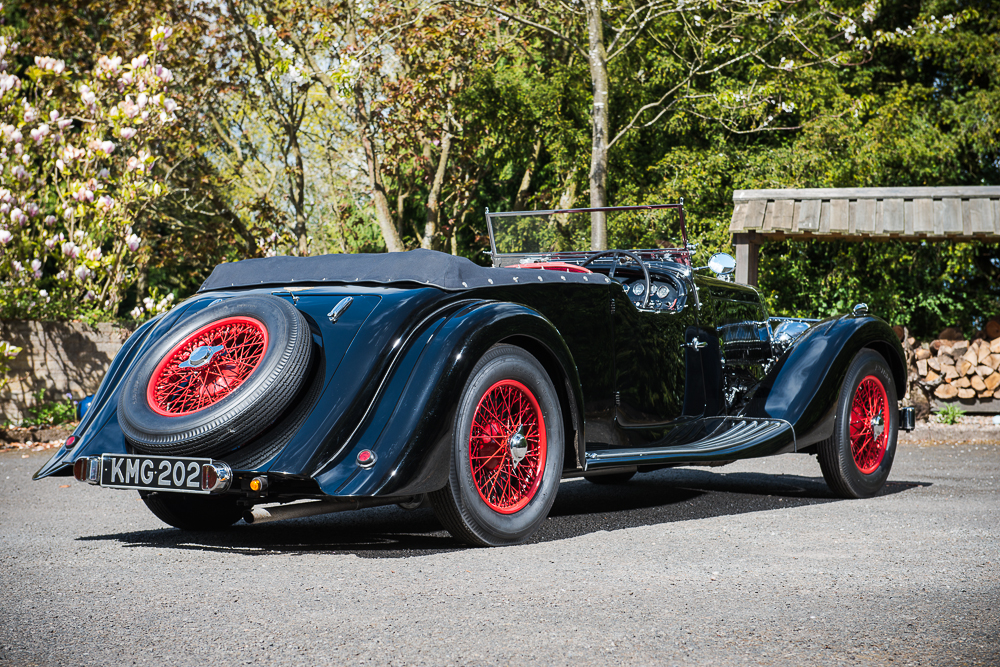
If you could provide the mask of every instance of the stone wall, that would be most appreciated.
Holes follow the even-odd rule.
[[[68,392],[77,400],[96,391],[110,363],[132,330],[110,324],[99,324],[93,327],[80,322],[5,321],[0,324],[0,339],[24,348],[11,363],[10,380],[0,393],[0,421],[5,419],[16,422],[26,416],[25,409],[33,404],[38,391],[44,389],[48,400],[57,400]]]

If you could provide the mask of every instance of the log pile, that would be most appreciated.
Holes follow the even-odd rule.
[[[948,328],[940,334],[938,339],[922,345],[913,352],[919,381],[926,387],[933,390],[934,396],[943,400],[956,399],[1000,399],[1000,323],[991,320],[986,328],[983,332],[987,337],[964,341],[960,331]]]

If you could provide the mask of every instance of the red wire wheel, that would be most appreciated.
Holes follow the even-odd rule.
[[[534,497],[539,487],[546,462],[546,431],[541,409],[536,398],[523,383],[506,378],[493,384],[481,398],[474,415],[469,438],[469,455],[473,482],[481,498],[490,509],[502,514],[513,514],[524,508]]]
[[[851,450],[854,461],[860,472],[867,475],[877,470],[885,455],[888,436],[888,398],[884,387],[879,379],[871,374],[861,380],[853,396],[850,417],[850,432]]]
[[[176,417],[195,413],[217,403],[233,392],[247,380],[260,364],[268,345],[267,328],[259,321],[250,317],[236,316],[218,320],[198,329],[173,348],[156,367],[148,384],[147,399],[150,408],[158,414],[167,417]]]

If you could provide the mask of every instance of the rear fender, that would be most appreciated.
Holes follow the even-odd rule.
[[[132,369],[134,363],[143,357],[147,349],[169,331],[180,318],[210,305],[218,295],[195,297],[178,305],[171,310],[146,322],[130,335],[111,363],[86,413],[74,432],[74,448],[67,450],[64,445],[32,478],[37,480],[50,476],[72,475],[72,465],[79,457],[99,455],[105,453],[126,453],[124,438],[117,421],[117,409],[119,385]]]
[[[746,415],[783,419],[792,424],[796,434],[796,450],[801,450],[831,436],[834,426],[833,417],[841,386],[851,361],[863,348],[873,349],[884,357],[892,373],[898,397],[905,393],[906,374],[903,350],[895,333],[885,321],[871,316],[859,317],[848,315],[820,323],[806,331],[778,361],[765,378],[751,403]]]
[[[409,371],[392,378],[366,428],[332,461],[317,473],[316,479],[325,494],[340,496],[381,495],[412,495],[436,490],[446,485],[449,469],[451,437],[457,404],[474,367],[485,352],[498,343],[507,342],[525,347],[545,366],[560,395],[570,399],[564,409],[568,445],[584,442],[581,423],[572,424],[573,415],[583,415],[583,396],[572,355],[554,325],[540,313],[523,305],[505,302],[481,301],[466,305],[423,336],[424,345],[410,350],[399,366]],[[368,448],[376,453],[376,464],[364,470],[355,463],[358,452]]]

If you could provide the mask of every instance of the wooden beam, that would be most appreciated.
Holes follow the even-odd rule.
[[[736,282],[756,287],[758,278],[759,245],[762,239],[754,232],[733,234],[733,241],[736,252]]]
[[[734,190],[733,201],[750,201],[758,199],[770,200],[789,199],[794,200],[817,199],[860,199],[867,198],[876,199],[899,198],[909,199],[926,198],[1000,198],[1000,186],[941,186],[935,187],[866,188],[776,189]]]

